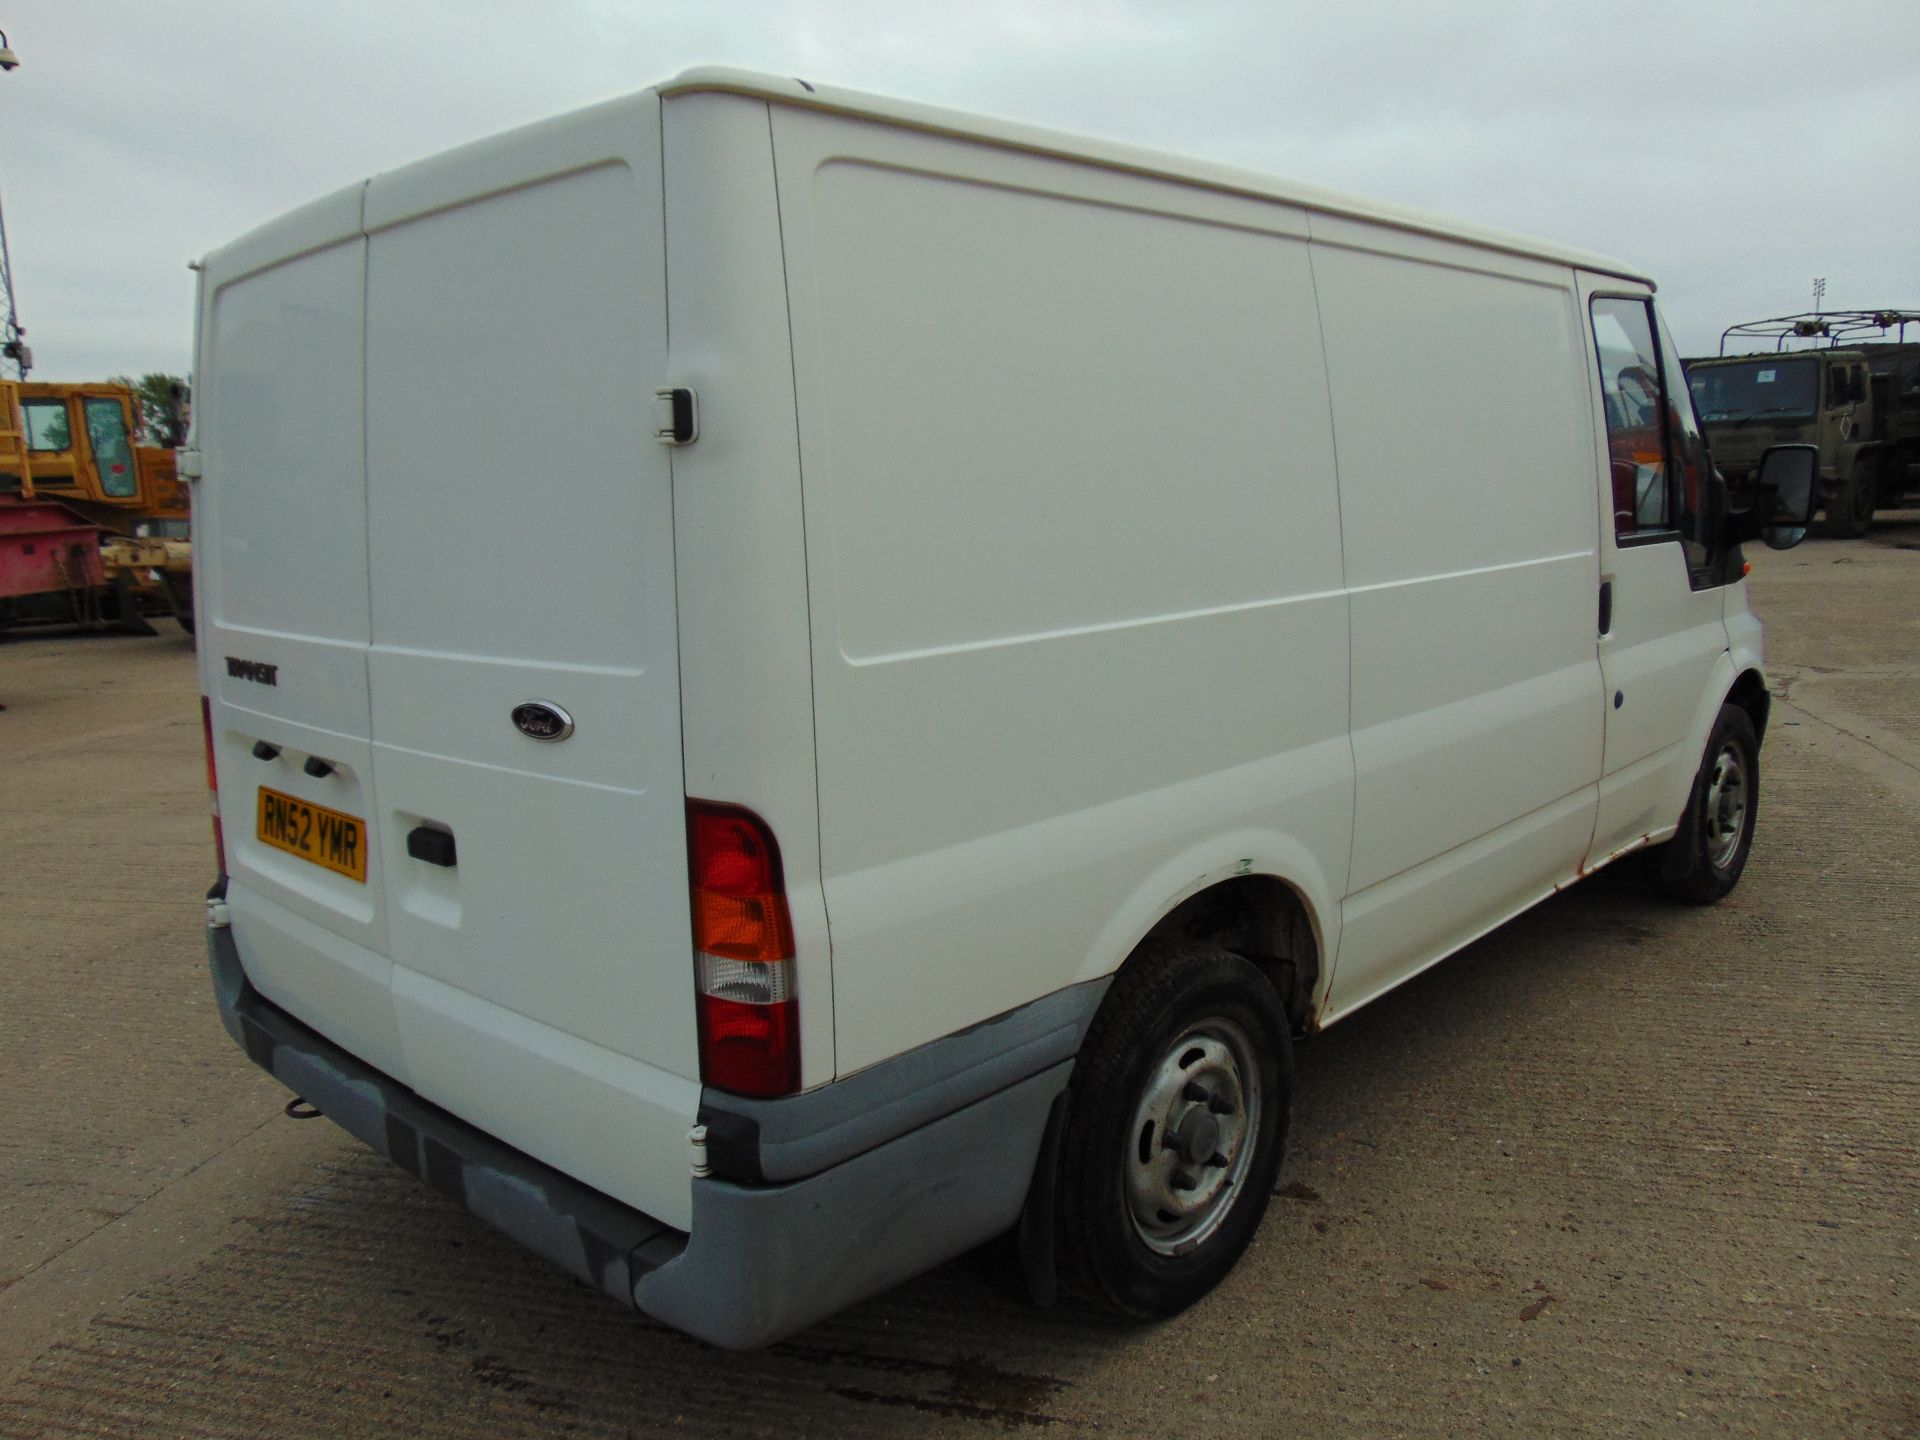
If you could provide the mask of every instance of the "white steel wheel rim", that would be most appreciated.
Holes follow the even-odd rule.
[[[1167,1047],[1151,1071],[1134,1113],[1123,1159],[1124,1189],[1131,1221],[1142,1243],[1158,1254],[1174,1257],[1194,1250],[1218,1230],[1235,1203],[1252,1162],[1264,1103],[1256,1053],[1246,1032],[1230,1020],[1214,1016],[1188,1027]]]
[[[1721,748],[1714,760],[1705,798],[1705,847],[1707,860],[1717,871],[1726,869],[1738,851],[1746,825],[1750,794],[1750,780],[1745,754],[1739,745],[1729,743]]]

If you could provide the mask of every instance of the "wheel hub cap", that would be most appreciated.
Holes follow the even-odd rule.
[[[1193,1105],[1188,1110],[1177,1131],[1167,1144],[1189,1165],[1198,1165],[1209,1161],[1218,1150],[1221,1133],[1221,1125],[1203,1105]]]
[[[1217,1017],[1188,1028],[1167,1048],[1148,1078],[1135,1112],[1124,1176],[1127,1205],[1137,1233],[1150,1248],[1166,1256],[1184,1253],[1199,1245],[1224,1221],[1250,1165],[1260,1118],[1260,1073],[1247,1035],[1231,1022]]]
[[[1744,832],[1748,802],[1749,782],[1745,757],[1740,748],[1729,743],[1716,755],[1707,790],[1705,810],[1705,852],[1710,864],[1717,869],[1727,868],[1737,851]]]

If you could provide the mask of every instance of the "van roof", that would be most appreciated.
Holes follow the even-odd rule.
[[[1283,202],[1310,211],[1347,217],[1653,284],[1643,272],[1609,257],[1552,242],[1459,221],[1419,209],[1364,199],[1239,168],[1148,149],[863,92],[730,67],[696,67],[654,87],[662,97],[705,92],[749,95],[776,103],[875,120],[892,125],[1090,163],[1110,169]]]

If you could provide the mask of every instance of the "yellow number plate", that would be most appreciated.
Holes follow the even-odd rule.
[[[366,882],[367,860],[365,825],[361,819],[310,803],[262,786],[258,793],[257,834],[260,841],[362,883]]]

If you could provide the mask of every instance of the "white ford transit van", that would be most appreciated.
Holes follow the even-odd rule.
[[[374,177],[268,224],[203,261],[193,441],[200,649],[222,874],[209,899],[210,958],[226,1025],[253,1058],[343,1126],[513,1237],[641,1311],[726,1346],[758,1345],[1009,1231],[1038,1298],[1057,1281],[1122,1314],[1161,1316],[1204,1295],[1249,1243],[1281,1163],[1295,1036],[1333,1022],[1568,883],[1628,851],[1657,846],[1669,888],[1703,902],[1733,887],[1751,844],[1768,697],[1738,542],[1796,540],[1813,499],[1807,452],[1774,453],[1759,514],[1728,514],[1646,278],[1613,261],[1216,167],[768,76],[702,69],[649,91]]]

